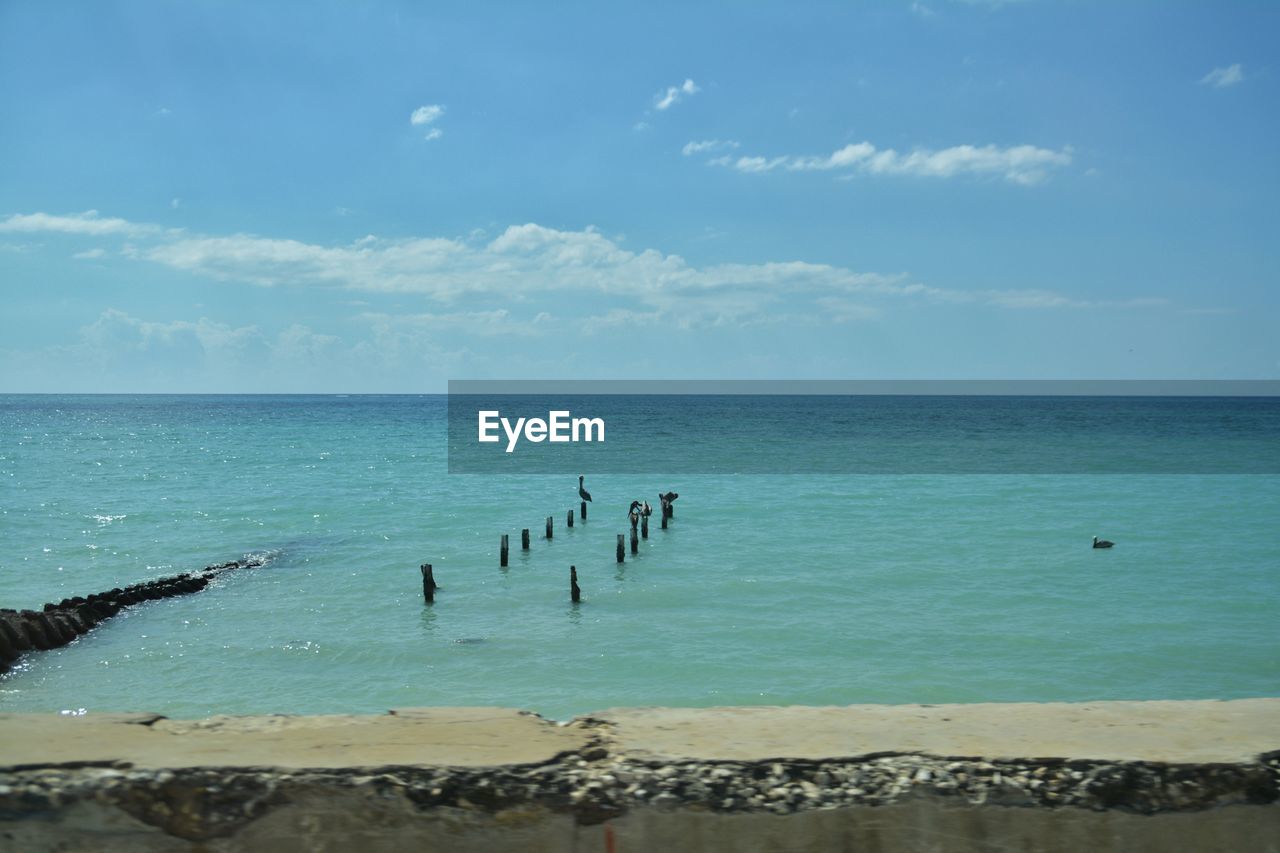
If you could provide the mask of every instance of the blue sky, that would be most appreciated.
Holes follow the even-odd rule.
[[[440,392],[448,378],[1279,378],[1280,69],[1274,63],[1280,3],[1006,2],[523,4],[124,2],[45,3],[0,1],[0,391]]]

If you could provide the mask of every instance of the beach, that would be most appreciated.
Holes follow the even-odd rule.
[[[282,850],[401,849],[411,843],[453,850],[781,850],[872,849],[1024,850],[1122,849],[1275,850],[1280,836],[1280,698],[1227,701],[606,710],[561,724],[517,711],[492,708],[403,709],[376,716],[210,718],[197,721],[168,720],[153,714],[43,717],[0,715],[4,752],[0,834],[19,845],[74,850]]]

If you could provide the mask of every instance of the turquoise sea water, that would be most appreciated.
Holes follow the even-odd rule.
[[[1277,695],[1280,682],[1280,476],[1225,474],[879,474],[875,475],[585,474],[594,499],[587,522],[565,529],[565,512],[577,506],[576,477],[447,474],[443,397],[154,397],[0,396],[0,606],[24,608],[257,553],[273,556],[264,568],[227,573],[202,593],[135,606],[61,650],[33,653],[0,680],[0,711],[150,710],[181,717],[215,713],[366,712],[420,705],[504,705],[560,718],[617,705],[813,704],[1199,698]],[[639,555],[618,566],[613,549],[630,500],[679,491],[672,529],[653,528]],[[423,605],[418,564],[432,562],[441,589],[433,606]],[[577,565],[585,600],[576,608],[568,602],[568,565]],[[1231,453],[1202,433],[1187,453]],[[511,534],[511,566],[497,566],[500,534]],[[1094,533],[1117,542],[1109,552],[1090,548]],[[546,516],[555,516],[555,539],[541,538]],[[518,548],[522,527],[531,528],[532,549]]]

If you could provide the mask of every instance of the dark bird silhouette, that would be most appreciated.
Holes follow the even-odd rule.
[[[1113,542],[1106,540],[1101,540],[1095,535],[1093,538],[1093,542],[1092,547],[1096,549],[1105,548],[1110,548],[1114,546]]]
[[[642,502],[638,500],[633,500],[630,505],[628,512],[628,514],[636,513],[642,506]]]
[[[652,508],[646,500],[642,505],[640,511],[642,516],[646,518],[652,514]]]
[[[674,492],[668,492],[664,494],[660,493],[659,496],[660,505],[664,517],[670,517],[673,515],[672,510],[672,502],[678,498],[678,494]]]
[[[571,581],[570,585],[571,597],[572,602],[577,603],[580,601],[581,591],[577,581],[576,566],[571,566]]]
[[[580,474],[579,479],[579,495],[582,500],[587,502],[591,502],[592,498],[589,492],[583,486],[584,476]]]

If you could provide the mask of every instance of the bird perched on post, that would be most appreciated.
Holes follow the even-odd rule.
[[[582,500],[587,502],[591,502],[592,498],[589,492],[583,486],[584,476],[580,474],[579,479],[579,495]]]

